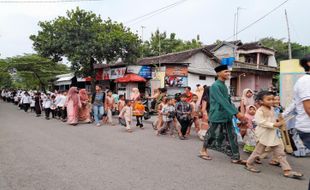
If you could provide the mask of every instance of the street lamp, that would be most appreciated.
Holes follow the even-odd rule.
[[[237,91],[239,91],[239,95],[241,95],[242,94],[241,89],[241,79],[242,75],[244,78],[246,75],[246,73],[241,73],[243,74],[238,75],[238,86],[239,90]]]

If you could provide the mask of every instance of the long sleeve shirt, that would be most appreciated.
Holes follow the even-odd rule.
[[[236,115],[238,112],[236,108],[231,102],[230,96],[229,96],[227,87],[223,81],[217,80],[210,88],[210,104],[209,121],[215,123],[221,123],[228,122],[232,120],[233,115]]]
[[[256,140],[260,143],[266,146],[276,146],[282,144],[281,135],[280,136],[280,131],[279,129],[274,127],[274,124],[276,121],[274,110],[273,108],[270,109],[264,106],[261,106],[257,111],[255,115],[255,121],[257,125],[255,132]]]

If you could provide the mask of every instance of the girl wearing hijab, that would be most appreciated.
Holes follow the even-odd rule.
[[[81,121],[83,123],[89,123],[91,122],[90,117],[90,113],[89,98],[88,94],[86,90],[87,89],[81,89],[80,91],[79,89],[79,94],[80,98],[81,106],[79,109],[79,121]]]
[[[240,109],[241,113],[245,114],[246,112],[246,107],[251,106],[249,105],[254,105],[255,103],[254,97],[254,93],[251,89],[247,88],[248,89],[244,89],[243,92],[240,104]]]
[[[71,125],[77,125],[78,123],[78,112],[82,105],[81,106],[80,96],[79,98],[77,87],[71,87],[68,92],[68,93],[65,105],[67,108],[67,123]]]
[[[130,100],[135,101],[139,98],[140,98],[140,93],[138,88],[133,88],[131,92]]]

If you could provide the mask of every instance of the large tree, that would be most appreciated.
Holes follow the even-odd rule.
[[[4,60],[0,60],[0,89],[3,88],[11,88],[13,83],[12,82],[12,78],[9,72],[9,70],[8,63]]]
[[[143,56],[155,56],[169,53],[182,51],[195,48],[198,48],[202,46],[202,41],[201,43],[198,35],[197,39],[193,39],[189,41],[187,41],[177,38],[175,33],[172,33],[168,36],[166,32],[161,32],[157,29],[153,34],[152,32],[151,38],[149,41],[145,41],[143,44]]]
[[[16,79],[14,84],[21,88],[30,89],[37,89],[44,90],[55,77],[57,75],[66,73],[70,71],[66,65],[59,63],[55,63],[52,59],[45,58],[35,54],[28,54],[21,56],[17,56],[10,58],[6,59],[7,67],[9,70],[15,69],[16,71],[15,77]]]
[[[284,60],[289,59],[288,52],[288,43],[283,41],[282,39],[277,39],[270,37],[266,38],[264,38],[260,40],[261,43],[266,46],[272,48],[276,50],[276,58],[278,62]],[[300,44],[293,42],[291,43],[292,51],[292,57],[296,59],[300,59],[301,58],[305,55],[310,53],[310,47],[308,46],[304,46]]]
[[[37,35],[31,35],[30,38],[33,42],[34,49],[41,55],[52,58],[53,60],[58,61],[64,56],[71,62],[73,70],[84,76],[92,76],[92,88],[94,91],[94,87],[96,80],[96,72],[93,64],[105,62],[109,64],[114,62],[120,58],[127,63],[133,63],[139,56],[141,43],[138,36],[130,31],[131,30],[120,23],[114,22],[110,19],[103,21],[100,16],[98,16],[92,12],[88,12],[77,8],[75,10],[67,11],[66,16],[61,16],[51,21],[39,22],[40,30]]]

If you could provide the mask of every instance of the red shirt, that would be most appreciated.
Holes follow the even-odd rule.
[[[185,95],[187,95],[186,102],[189,103],[192,101],[193,93],[189,92],[189,93]]]

